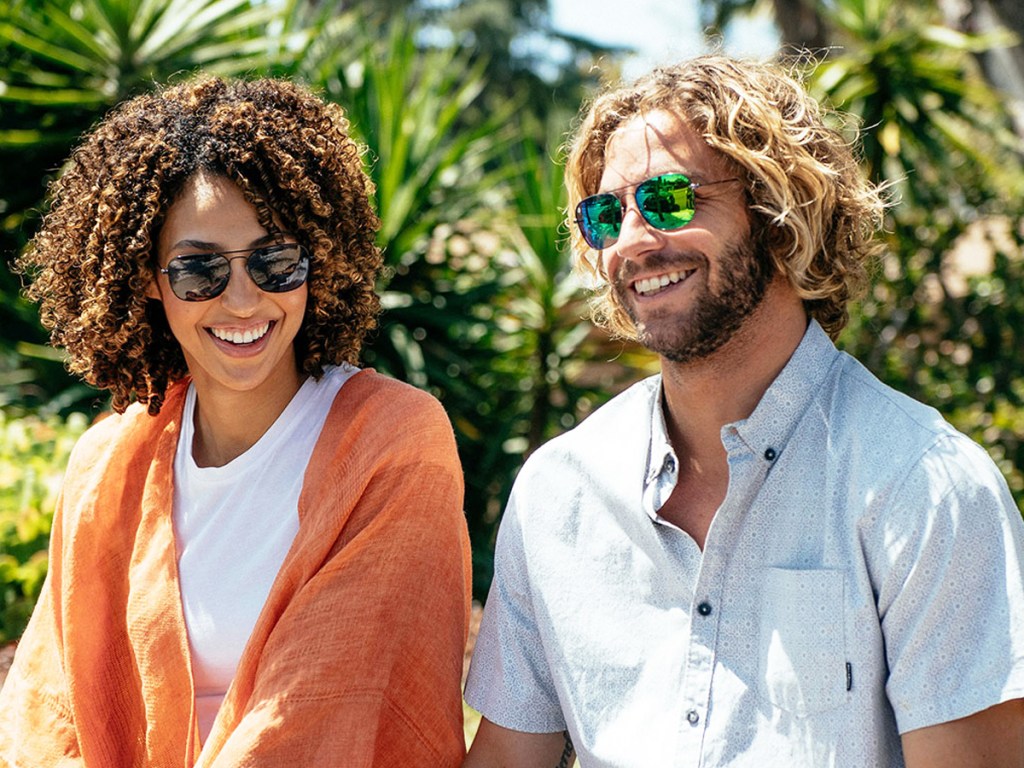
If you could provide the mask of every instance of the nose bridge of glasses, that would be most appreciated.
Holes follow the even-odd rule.
[[[229,256],[221,254],[226,261],[231,265],[234,262],[240,260],[244,262],[243,267],[247,269],[249,265],[249,261],[255,252],[256,251],[249,251],[240,253]],[[234,270],[233,265],[230,269]]]
[[[618,194],[618,198],[621,210],[621,224],[624,224],[629,213],[635,213],[643,222],[647,219],[642,201],[642,192],[638,198],[638,188],[633,188],[627,192]]]
[[[236,255],[224,256],[229,265],[229,278],[233,278],[237,276],[244,276],[247,280],[258,287],[258,271],[254,271],[254,264],[253,257],[259,255],[260,249],[254,249],[246,252],[234,252]],[[243,261],[242,266],[236,270],[232,263],[236,261]]]
[[[224,298],[230,301],[240,301],[247,304],[260,293],[259,287],[250,271],[250,259],[252,255],[252,251],[229,256],[221,254],[229,266],[226,283],[222,292]],[[242,261],[242,264],[236,267],[233,262]]]

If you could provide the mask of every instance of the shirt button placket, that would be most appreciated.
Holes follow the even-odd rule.
[[[691,628],[687,662],[685,698],[683,703],[680,737],[680,753],[689,756],[682,765],[699,766],[702,760],[704,733],[707,726],[706,711],[709,702],[714,662],[714,650],[717,644],[717,617],[712,596],[698,597],[691,609]],[[705,567],[700,580],[705,585],[717,583],[714,565],[709,560],[714,554],[705,552]],[[697,597],[702,594],[701,583],[697,583]]]

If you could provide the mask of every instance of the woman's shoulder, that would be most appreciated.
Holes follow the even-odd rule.
[[[412,385],[380,373],[371,368],[362,370],[351,378],[341,390],[333,405],[335,409],[363,410],[367,409],[377,411],[379,416],[388,420],[395,419],[406,419],[419,417],[430,421],[440,416],[447,424],[447,416],[439,400],[431,394]]]
[[[331,443],[336,445],[352,441],[364,448],[380,445],[381,449],[393,454],[406,446],[435,447],[454,450],[454,436],[450,420],[439,400],[432,395],[409,384],[379,373],[372,369],[364,369],[348,380],[336,396],[322,434]]]
[[[123,413],[107,412],[100,414],[78,440],[70,456],[66,478],[72,479],[80,475],[91,474],[101,465],[110,463],[115,456],[133,453],[151,443],[156,435],[163,432],[170,423],[176,423],[176,414],[180,413],[187,382],[178,382],[169,388],[160,412],[154,416],[149,414],[147,406],[141,403],[133,403]]]

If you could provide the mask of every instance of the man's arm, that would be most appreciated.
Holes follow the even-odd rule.
[[[530,733],[506,729],[483,717],[463,768],[569,768],[573,765],[574,751],[568,733]]]
[[[961,719],[903,733],[902,740],[907,768],[1024,768],[1024,698],[1003,703]]]

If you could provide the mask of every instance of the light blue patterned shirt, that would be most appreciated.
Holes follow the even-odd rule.
[[[1024,696],[1024,525],[998,469],[980,447],[948,425],[936,411],[887,388],[851,357],[838,351],[813,321],[798,349],[749,418],[721,429],[729,466],[729,490],[709,529],[703,553],[689,536],[656,514],[675,486],[678,463],[664,428],[660,376],[641,381],[533,455],[520,473],[499,531],[492,586],[466,689],[466,700],[494,723],[528,733],[569,730],[583,767],[856,768],[903,766],[899,733],[966,716],[1005,700]]]

